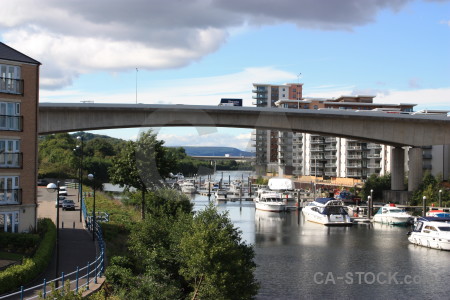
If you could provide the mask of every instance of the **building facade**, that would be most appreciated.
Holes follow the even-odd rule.
[[[324,178],[340,177],[344,178],[365,179],[373,174],[384,175],[390,172],[391,152],[391,147],[357,140],[315,134],[259,130],[255,130],[253,137],[256,154],[256,169],[258,173],[275,172],[281,175],[308,176],[316,176]],[[319,98],[302,98],[302,92],[303,84],[296,83],[281,85],[255,84],[253,86],[253,98],[257,100],[253,104],[259,107],[276,107],[288,109],[312,109],[371,110],[384,111],[388,113],[412,113],[415,104],[385,104],[373,102],[374,96],[365,95],[357,96],[343,96],[331,99]],[[442,174],[444,179],[448,179],[448,164],[444,163],[446,158],[449,162],[449,146],[432,146],[424,148],[424,168],[430,170],[433,175]],[[440,160],[441,156],[444,161]]]
[[[36,228],[37,212],[36,186],[37,176],[37,132],[39,88],[39,62],[0,42],[0,232],[29,232]]]

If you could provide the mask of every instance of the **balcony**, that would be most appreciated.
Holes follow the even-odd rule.
[[[432,159],[432,154],[423,154],[423,159]]]
[[[2,189],[4,190],[0,190],[0,206],[7,205],[20,205],[22,202],[22,189]]]
[[[347,177],[361,177],[361,174],[363,173],[359,172],[347,172]]]
[[[379,164],[368,164],[367,167],[373,169],[381,169],[381,165]]]
[[[350,163],[345,166],[348,168],[361,168],[362,166],[362,164],[360,163]]]
[[[312,152],[323,152],[324,150],[324,148],[322,147],[314,147],[309,150]]]
[[[18,152],[16,153],[11,153],[7,152],[5,153],[0,153],[0,168],[22,168],[22,162],[23,154]]]
[[[322,139],[311,139],[310,144],[324,144],[324,140]]]
[[[380,149],[383,147],[379,144],[376,144],[370,143],[367,145],[367,149]]]
[[[324,160],[324,156],[322,155],[312,155],[311,158],[311,160],[318,159],[322,160],[323,158]]]
[[[254,89],[253,88],[252,93],[266,93],[269,92],[265,89]]]
[[[14,94],[19,95],[23,95],[23,83],[24,81],[20,79],[13,79],[4,77],[0,77],[0,93]]]
[[[337,142],[337,141],[336,137],[327,137],[325,140],[326,143],[333,143]]]
[[[325,155],[325,159],[337,159],[337,156],[335,155]]]
[[[325,172],[325,176],[334,177],[336,177],[337,173],[332,171],[330,172],[326,171],[328,172]]]
[[[337,151],[336,146],[329,146],[325,147],[325,150],[328,151],[336,151],[336,149]]]
[[[374,159],[381,159],[381,154],[369,154],[368,153],[367,158]]]
[[[21,116],[1,115],[0,116],[0,130],[7,131],[22,131],[22,129],[23,117]]]
[[[347,155],[347,159],[354,159],[352,160],[357,159],[362,159],[362,155]]]

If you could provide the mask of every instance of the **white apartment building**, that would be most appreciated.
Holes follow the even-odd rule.
[[[305,133],[283,132],[272,130],[255,130],[253,136],[256,153],[256,169],[259,174],[263,174],[267,172],[276,172],[281,175],[308,176],[317,176],[325,178],[340,177],[347,178],[364,179],[373,174],[384,175],[390,172],[390,146],[371,143],[364,141]],[[393,113],[412,113],[415,104],[381,104],[373,102],[374,96],[343,96],[331,99],[317,98],[302,98],[302,92],[303,84],[295,83],[281,85],[261,84],[254,83],[253,91],[256,102],[252,103],[259,107],[276,107],[294,109],[327,109],[384,110]],[[434,176],[441,174],[444,179],[448,179],[450,156],[449,146],[424,146],[424,169],[430,170]]]

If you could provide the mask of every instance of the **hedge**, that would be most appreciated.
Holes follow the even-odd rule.
[[[33,257],[24,259],[23,263],[20,265],[16,265],[8,268],[0,273],[0,294],[12,291],[32,281],[47,268],[51,260],[56,240],[56,227],[50,219],[41,219],[38,226],[45,231],[43,238]]]
[[[31,255],[34,251],[36,247],[40,242],[40,238],[38,234],[20,233],[7,233],[5,232],[0,234],[0,251],[9,252],[21,253],[22,254]]]

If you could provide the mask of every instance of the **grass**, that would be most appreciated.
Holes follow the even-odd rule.
[[[109,214],[109,222],[103,222],[102,225],[103,234],[106,245],[106,256],[109,258],[116,255],[123,255],[128,251],[127,246],[127,242],[131,227],[135,223],[140,220],[140,212],[134,208],[123,204],[120,200],[114,199],[109,195],[100,191],[96,191],[96,212],[105,212]],[[90,197],[85,197],[86,205],[88,211],[92,211],[93,203],[93,192],[88,188],[84,188],[84,191],[89,192]]]

